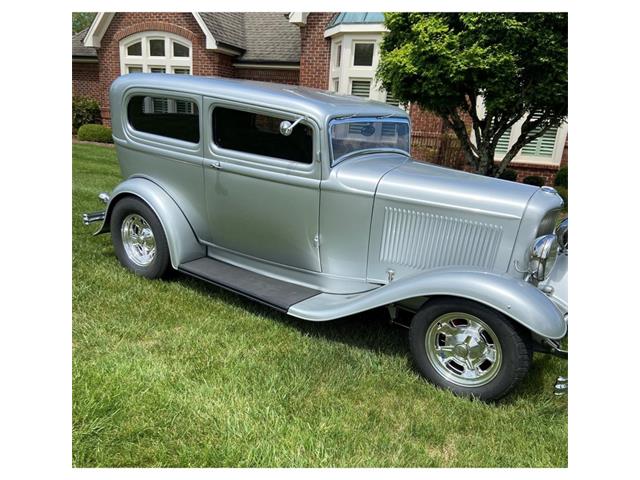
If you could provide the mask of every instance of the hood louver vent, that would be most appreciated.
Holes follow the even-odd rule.
[[[502,227],[497,225],[406,209],[386,207],[380,256],[380,261],[387,264],[401,265],[419,270],[451,266],[467,266],[484,268],[489,270],[493,268],[502,236]]]

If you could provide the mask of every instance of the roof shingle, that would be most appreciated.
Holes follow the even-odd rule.
[[[217,42],[241,49],[245,50],[244,27],[244,12],[201,12],[200,15],[209,30]]]
[[[300,31],[299,27],[289,22],[284,13],[272,12],[248,12],[244,14],[245,20],[245,33],[246,51],[239,60],[245,62],[271,62],[298,63],[300,59]]]
[[[82,43],[86,35],[88,28],[72,35],[72,57],[82,57],[97,58],[97,53],[95,48],[89,47],[85,47],[83,43]]]

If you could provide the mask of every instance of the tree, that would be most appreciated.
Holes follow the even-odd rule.
[[[412,102],[441,116],[460,141],[466,160],[479,174],[499,176],[524,145],[540,137],[551,128],[559,126],[567,118],[568,54],[567,14],[561,13],[385,13],[385,22],[389,31],[382,42],[380,62],[377,75],[384,88],[403,102]],[[496,168],[494,164],[494,154],[498,141],[507,130],[523,117],[521,133]],[[465,118],[471,122],[471,135],[465,123]]]
[[[74,34],[79,32],[89,27],[97,13],[93,12],[72,12],[72,33]]]

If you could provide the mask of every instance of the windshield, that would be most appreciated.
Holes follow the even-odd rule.
[[[399,118],[350,118],[332,121],[330,129],[330,137],[332,149],[332,165],[336,164],[348,156],[362,151],[386,149],[399,150],[408,154],[410,150],[409,124],[407,120]]]

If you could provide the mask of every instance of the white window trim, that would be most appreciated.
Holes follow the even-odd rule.
[[[558,128],[556,135],[553,152],[550,157],[545,156],[527,155],[523,153],[521,149],[511,161],[510,164],[524,163],[545,166],[559,166],[561,162],[568,131],[567,122],[563,122]],[[507,152],[495,152],[494,157],[495,162],[501,161],[520,135],[521,133],[521,128],[526,116],[524,116],[511,127],[509,138]],[[484,118],[484,102],[482,97],[478,97],[476,106],[478,114],[480,118]],[[475,143],[475,134],[471,131],[471,142]]]
[[[353,80],[371,80],[371,86],[369,99],[385,102],[386,98],[386,93],[375,77],[380,55],[380,46],[383,36],[382,32],[378,33],[367,31],[335,35],[332,39],[331,53],[329,73],[327,81],[328,89],[337,93],[345,95],[351,95],[351,85]],[[374,43],[373,61],[371,66],[354,66],[354,52],[356,43]],[[341,58],[340,67],[336,67],[337,45],[341,45]],[[339,87],[337,91],[335,89],[334,82],[337,78],[339,82]]]
[[[379,54],[375,40],[362,41],[360,40],[354,40],[352,43],[350,62],[350,67],[355,70],[367,70],[371,69],[376,62],[376,54]],[[355,65],[355,47],[360,44],[365,45],[369,45],[373,44],[374,48],[372,56],[372,65]]]
[[[348,94],[352,96],[353,82],[356,81],[370,81],[370,86],[369,97],[370,99],[374,89],[374,84],[371,78],[367,77],[350,77],[349,80],[349,89]],[[363,98],[365,97],[361,97],[359,98]]]
[[[389,31],[383,23],[377,24],[365,24],[341,24],[324,31],[324,38],[327,38],[342,34],[353,33],[370,33],[375,32],[380,34],[385,33]]]
[[[193,54],[193,47],[191,42],[183,37],[166,32],[154,31],[145,31],[130,36],[120,41],[120,66],[121,74],[127,74],[127,67],[142,67],[143,73],[149,73],[151,68],[160,67],[164,67],[166,73],[173,73],[173,68],[189,68],[190,75],[194,73],[192,64]],[[165,56],[161,57],[154,57],[150,56],[149,47],[149,40],[162,39],[165,41]],[[189,48],[189,57],[173,57],[173,41],[183,44]],[[127,55],[127,47],[139,41],[142,43],[142,56],[131,56]]]
[[[553,152],[550,157],[545,156],[529,155],[525,154],[521,149],[511,161],[510,163],[523,163],[541,165],[550,165],[559,166],[561,162],[567,135],[567,123],[565,122],[559,126],[556,135]],[[521,134],[521,128],[525,118],[522,118],[512,126],[509,138],[508,147],[509,149]],[[495,161],[501,161],[508,152],[496,152],[494,157]]]
[[[332,60],[333,60],[332,67],[336,68],[337,69],[341,68],[343,64],[343,55],[342,42],[338,41],[339,42],[335,42],[334,47],[333,45]]]

